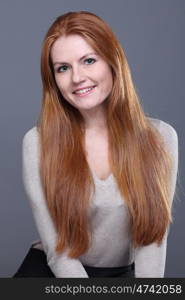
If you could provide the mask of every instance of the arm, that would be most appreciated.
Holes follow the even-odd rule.
[[[81,262],[77,259],[70,258],[65,251],[58,255],[55,250],[55,246],[57,237],[57,234],[45,200],[41,184],[39,173],[39,154],[38,135],[36,127],[34,127],[26,133],[23,139],[22,149],[23,157],[23,182],[25,189],[27,195],[31,206],[33,215],[38,232],[45,252],[47,257],[47,261],[49,266],[54,274],[56,278],[75,277],[83,277],[88,278],[88,275],[85,270]]]
[[[135,249],[135,276],[140,278],[145,277],[150,277],[159,278],[164,276],[166,257],[167,239],[169,231],[169,226],[163,238],[163,240],[160,246],[157,246],[157,243],[153,243],[147,246],[139,247]],[[174,128],[170,125],[164,121],[160,121],[159,126],[159,130],[163,136],[166,144],[169,150],[173,156],[173,168],[171,181],[170,200],[172,204],[175,192],[178,166],[178,137],[176,132]]]

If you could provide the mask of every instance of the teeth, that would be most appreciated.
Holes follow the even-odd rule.
[[[87,92],[93,89],[93,87],[89,88],[88,88],[80,90],[75,92],[75,94],[82,94]]]

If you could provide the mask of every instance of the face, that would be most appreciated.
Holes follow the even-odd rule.
[[[54,43],[51,49],[51,58],[53,65],[56,83],[65,100],[75,107],[79,110],[89,110],[103,105],[103,103],[111,91],[113,82],[111,70],[109,66],[80,35],[60,36]]]

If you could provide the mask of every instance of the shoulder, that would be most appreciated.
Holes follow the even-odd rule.
[[[38,128],[35,126],[33,127],[27,131],[24,135],[23,140],[32,140],[38,138]]]
[[[169,149],[170,150],[174,151],[177,150],[178,144],[178,135],[176,129],[170,124],[162,120],[155,118],[147,117],[147,118],[154,127],[159,131],[163,138],[165,143],[166,143]]]
[[[38,158],[39,154],[39,134],[38,130],[36,126],[34,126],[25,133],[23,137],[22,144],[22,149],[23,157],[28,160],[28,159],[33,161],[34,160]]]
[[[39,135],[38,130],[39,129],[35,126],[33,127],[26,132],[23,137],[23,146],[26,147],[32,146],[37,144],[38,142]]]
[[[162,120],[155,118],[147,117],[148,120],[162,133],[166,135],[177,136],[177,132],[175,128],[170,124]]]

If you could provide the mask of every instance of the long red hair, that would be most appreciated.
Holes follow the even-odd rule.
[[[90,204],[95,188],[92,175],[86,159],[84,143],[84,121],[79,111],[64,99],[56,84],[50,54],[51,47],[58,37],[64,35],[77,34],[84,38],[91,46],[111,67],[113,76],[113,87],[109,96],[106,100],[106,112],[108,128],[109,148],[109,163],[117,184],[130,213],[132,238],[134,246],[148,245],[153,242],[160,243],[170,222],[172,221],[169,185],[172,167],[171,157],[165,146],[162,136],[145,115],[143,111],[133,83],[129,66],[123,49],[109,26],[101,18],[90,12],[82,11],[78,12],[70,12],[58,17],[50,27],[43,41],[41,60],[41,71],[43,86],[43,93],[42,108],[37,125],[40,141],[40,173],[47,204],[57,230],[58,236],[56,251],[60,254],[66,247],[70,249],[69,256],[75,258],[86,252],[90,245],[91,237],[91,226],[88,216]]]

